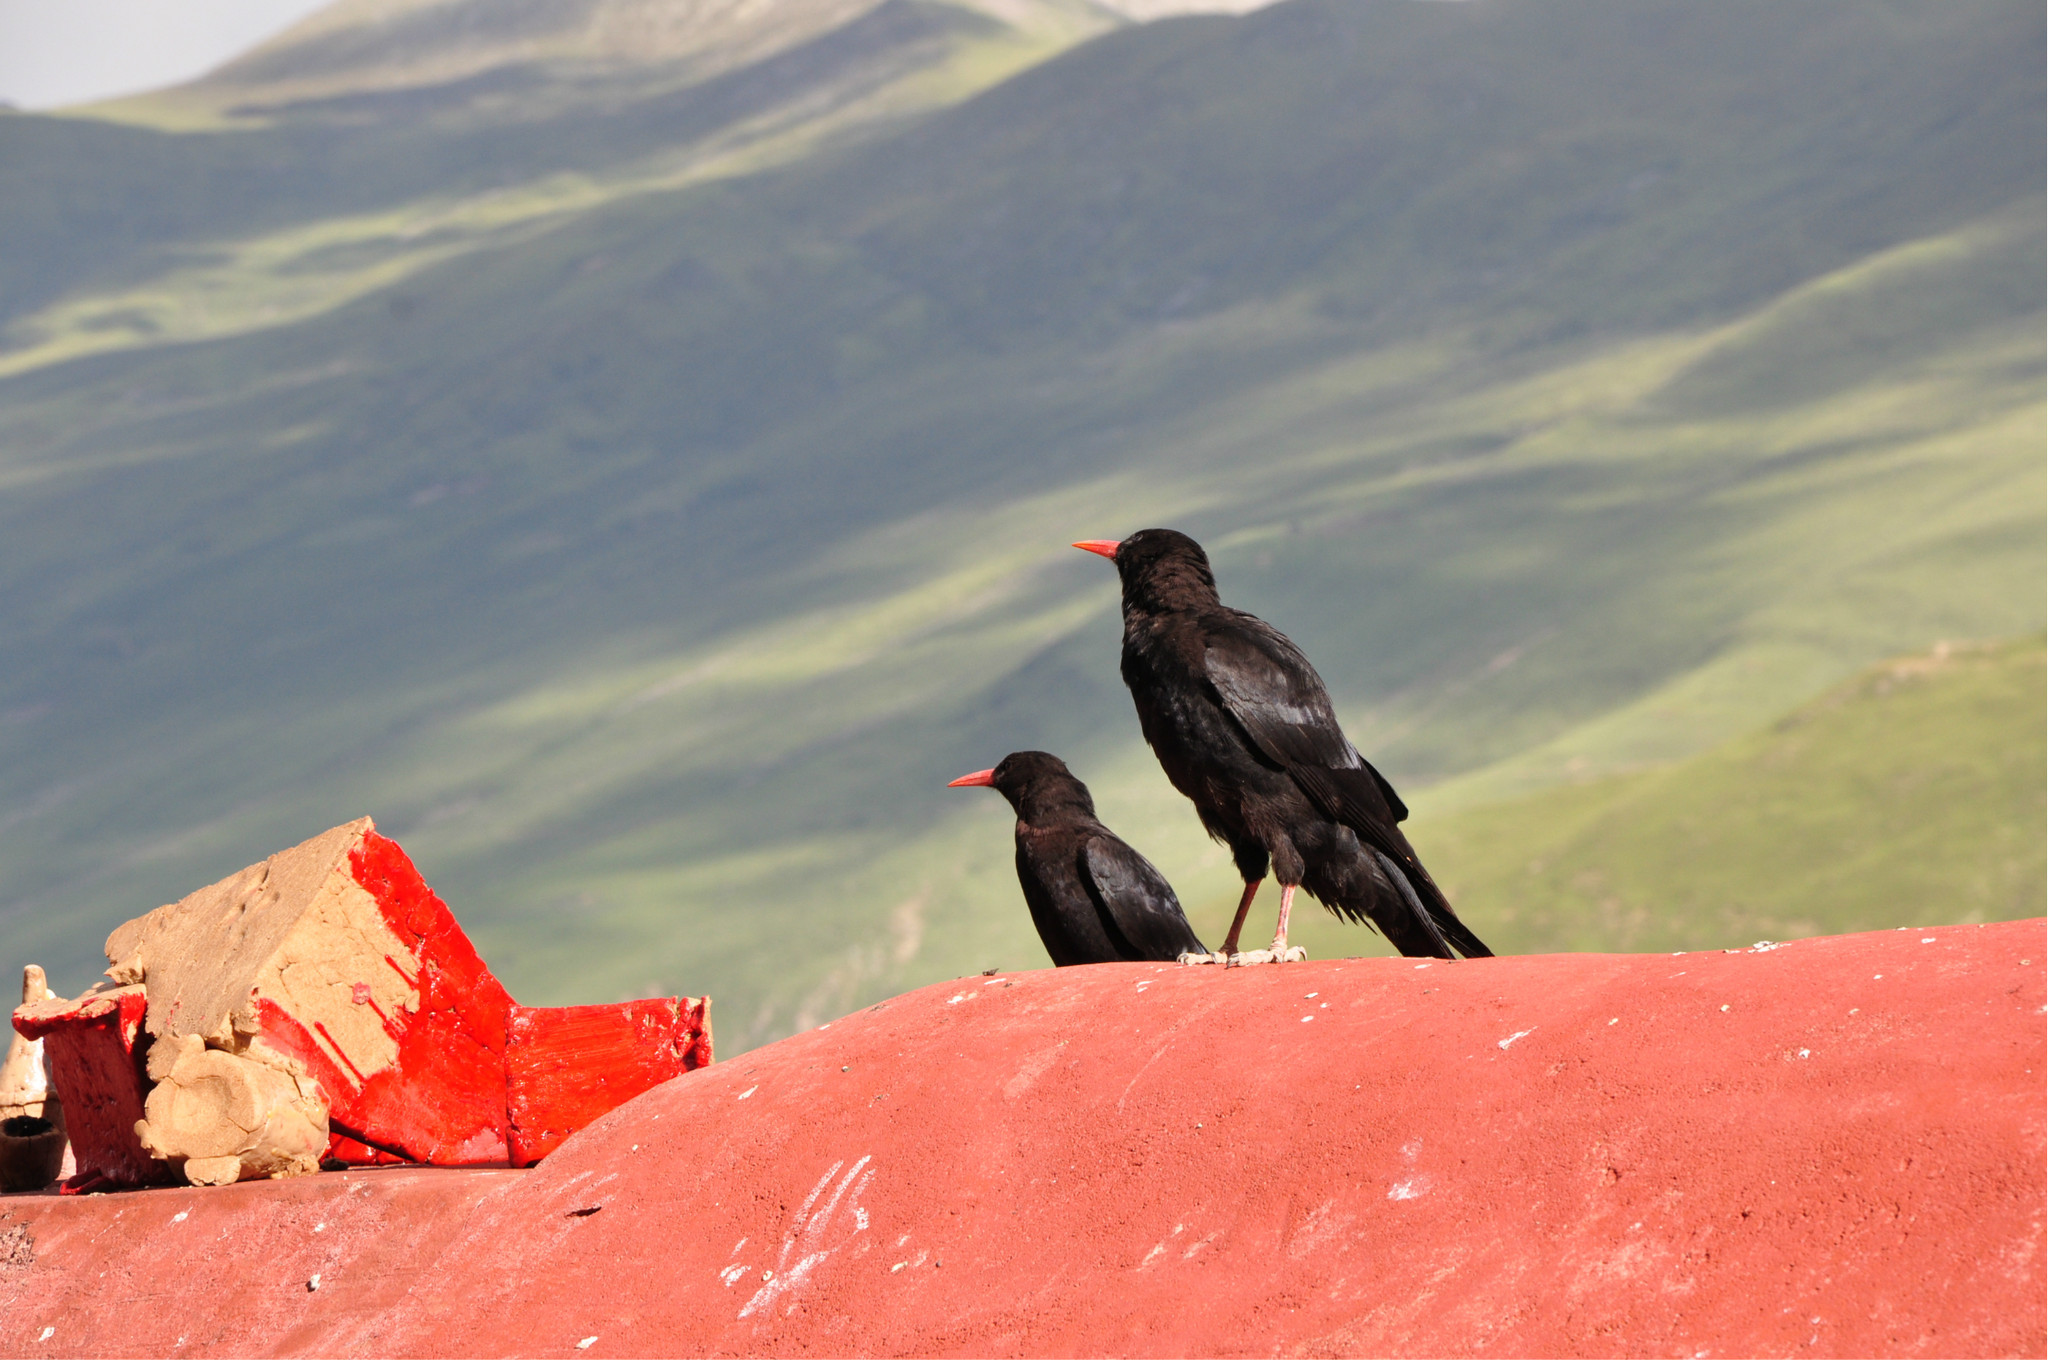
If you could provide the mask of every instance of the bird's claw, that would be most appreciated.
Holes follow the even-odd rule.
[[[1180,957],[1183,964],[1216,963],[1228,967],[1241,967],[1261,964],[1305,961],[1307,957],[1306,949],[1300,946],[1272,948],[1244,951],[1239,953],[1202,955],[1187,954]]]
[[[1217,965],[1225,967],[1240,967],[1261,964],[1305,961],[1307,957],[1305,948],[1298,946],[1282,947],[1233,953],[1205,953],[1190,951],[1179,955],[1177,960],[1182,966]]]

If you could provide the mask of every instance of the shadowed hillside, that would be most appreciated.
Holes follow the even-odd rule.
[[[2019,636],[2042,622],[2042,18],[2021,4],[1293,3],[1078,36],[959,8],[894,0],[704,71],[597,82],[541,63],[542,93],[367,83],[236,116],[231,79],[102,120],[0,118],[12,179],[0,227],[29,246],[0,264],[0,941],[81,986],[107,926],[364,810],[407,846],[523,1001],[711,991],[727,1053],[929,978],[1043,961],[1011,878],[1006,812],[942,783],[1022,746],[1059,750],[1200,913],[1234,881],[1141,745],[1119,681],[1111,574],[1063,544],[1170,522],[1210,545],[1227,599],[1279,623],[1317,660],[1354,734],[1430,818],[1584,777],[1692,756],[1758,727],[1875,661],[1949,638]]]

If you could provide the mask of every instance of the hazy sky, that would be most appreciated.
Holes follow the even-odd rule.
[[[328,0],[0,0],[0,99],[29,110],[59,107],[173,84],[197,76],[323,6]]]

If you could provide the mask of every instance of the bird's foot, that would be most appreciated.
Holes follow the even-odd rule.
[[[1270,948],[1231,953],[1207,953],[1191,951],[1179,955],[1177,960],[1182,966],[1217,965],[1228,967],[1240,967],[1261,964],[1305,961],[1307,957],[1305,948],[1298,946],[1283,946],[1276,948]]]
[[[1223,960],[1227,966],[1238,967],[1269,963],[1279,963],[1305,961],[1307,957],[1306,950],[1301,946],[1282,947],[1246,951],[1228,956]]]

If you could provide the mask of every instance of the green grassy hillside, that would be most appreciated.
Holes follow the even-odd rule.
[[[2044,651],[2039,637],[1997,646],[1942,648],[1875,667],[1762,730],[1675,765],[1558,788],[1433,820],[1421,844],[1461,909],[1492,922],[1493,942],[1518,952],[1584,949],[1664,950],[1740,946],[1755,941],[1882,927],[1996,920],[2040,914],[2044,883]]]
[[[204,92],[106,120],[0,117],[0,152],[37,191],[0,196],[0,407],[0,951],[82,986],[111,924],[363,811],[409,847],[521,999],[544,1004],[670,990],[713,993],[728,1053],[920,981],[1044,961],[1017,898],[1001,800],[942,784],[1017,747],[1056,749],[1095,787],[1107,819],[1159,863],[1206,922],[1234,880],[1141,744],[1116,672],[1113,577],[1064,543],[1170,522],[1210,544],[1227,598],[1285,627],[1318,662],[1355,737],[1433,819],[1569,781],[1690,757],[1754,729],[1865,666],[1945,637],[2017,636],[2043,626],[2041,15],[2025,4],[1293,3],[1119,29],[1077,46],[963,9],[896,1],[685,86],[627,82],[496,104],[464,82],[242,116]]]

